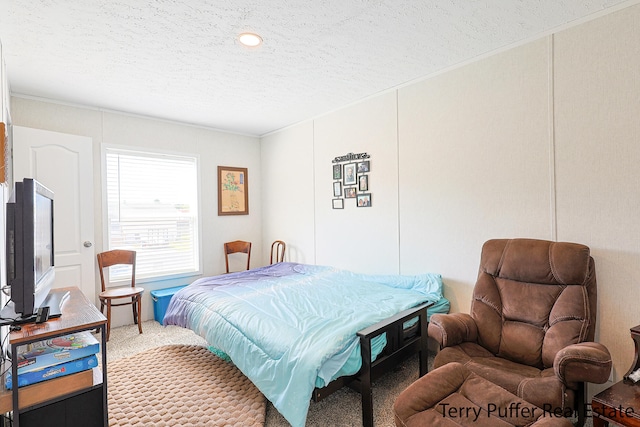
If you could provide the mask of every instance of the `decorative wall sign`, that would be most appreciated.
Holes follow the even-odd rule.
[[[356,206],[361,207],[371,207],[371,193],[369,193],[369,173],[371,169],[370,160],[370,154],[366,153],[352,153],[335,157],[332,162],[333,180],[333,194],[332,205],[333,209],[344,209],[344,199],[355,199]]]
[[[247,168],[228,167],[224,166],[218,166],[218,215],[246,215],[249,213],[248,204],[248,191]]]
[[[334,158],[333,163],[338,163],[350,161],[355,161],[362,160],[370,158],[369,154],[365,152],[366,153],[353,154],[355,153],[350,153],[346,155],[340,156]]]

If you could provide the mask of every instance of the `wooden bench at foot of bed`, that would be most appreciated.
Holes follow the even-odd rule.
[[[373,427],[373,402],[371,385],[373,381],[389,371],[408,356],[419,353],[419,373],[420,377],[426,374],[428,370],[428,358],[427,309],[435,303],[429,302],[401,312],[358,332],[361,347],[362,369],[355,375],[337,378],[324,387],[315,389],[312,396],[313,400],[318,402],[346,385],[361,393],[363,423],[363,427]],[[387,345],[375,361],[371,361],[371,340],[386,332]],[[417,317],[419,322],[413,327],[405,329],[404,323]]]

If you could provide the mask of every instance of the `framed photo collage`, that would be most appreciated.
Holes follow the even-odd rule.
[[[345,200],[349,204],[348,199],[354,199],[355,207],[371,207],[371,194],[369,190],[369,174],[371,167],[370,156],[366,153],[355,154],[351,153],[346,156],[337,157],[333,161],[333,190],[332,209],[344,209]]]

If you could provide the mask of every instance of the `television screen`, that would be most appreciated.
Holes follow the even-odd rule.
[[[35,282],[37,286],[42,279],[53,267],[53,234],[52,232],[53,200],[36,191],[35,198],[35,241],[34,250]]]
[[[7,232],[7,281],[11,290],[11,303],[4,312],[3,319],[13,315],[14,321],[27,320],[43,305],[47,305],[46,300],[55,280],[54,255],[54,209],[53,192],[32,178],[26,178],[20,182],[16,182],[12,199],[6,206],[7,212],[6,222]],[[6,310],[13,310],[14,314]]]

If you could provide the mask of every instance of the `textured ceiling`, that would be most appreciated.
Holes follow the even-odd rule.
[[[530,39],[628,1],[611,0],[215,0],[0,0],[0,35],[12,93],[171,120],[252,135],[261,135],[321,114],[507,46]],[[257,31],[264,39],[263,45],[253,49],[241,47],[235,36],[244,31]]]

